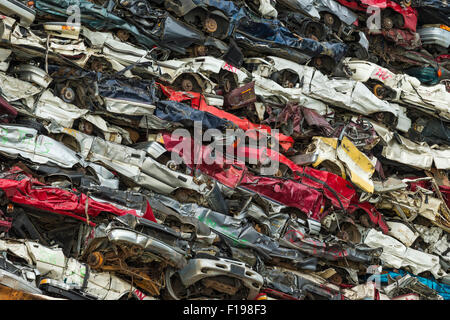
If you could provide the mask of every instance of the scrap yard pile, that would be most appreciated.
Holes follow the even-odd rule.
[[[36,0],[30,1],[0,0],[0,299],[49,300],[176,300],[180,299],[271,300],[450,300],[450,50],[450,6],[446,0]]]

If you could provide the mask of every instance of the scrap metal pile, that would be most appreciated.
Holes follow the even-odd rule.
[[[0,299],[230,299],[437,300],[450,299],[450,181],[450,7],[446,1],[432,0],[90,0],[0,0]]]

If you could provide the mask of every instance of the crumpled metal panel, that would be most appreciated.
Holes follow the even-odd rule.
[[[418,235],[409,228],[405,223],[392,221],[388,221],[387,224],[388,225],[390,230],[389,231],[388,235],[393,237],[397,239],[403,243],[406,247],[410,247],[415,240],[417,239]]]
[[[313,0],[314,4],[317,10],[329,12],[335,15],[343,22],[348,25],[356,24],[358,23],[357,14],[347,8],[336,1],[332,0]]]
[[[14,19],[8,18],[3,21],[7,21],[8,26],[14,26],[9,33],[5,32],[2,37],[8,39],[14,49],[15,54],[27,61],[38,56],[45,58],[47,54],[46,38],[42,38],[35,34],[32,30],[28,28],[26,33],[23,33],[23,27],[14,23]],[[64,57],[68,57],[74,60],[73,63],[84,66],[91,53],[89,53],[83,41],[79,39],[68,42],[67,39],[60,39],[53,36],[51,41],[49,41],[48,50],[48,56],[61,62],[64,64],[72,64],[72,62]]]
[[[247,169],[243,162],[239,160],[228,161],[232,163],[229,163],[222,161],[220,162],[214,161],[216,157],[211,155],[211,147],[206,146],[195,143],[193,139],[173,134],[163,133],[164,145],[168,151],[178,155],[188,167],[199,170],[212,177],[228,187],[235,188],[242,179]]]
[[[344,137],[338,147],[336,151],[337,155],[340,161],[344,162],[348,170],[350,178],[352,182],[363,190],[370,193],[374,192],[374,187],[373,182],[371,179],[372,175],[375,171],[374,160],[369,159],[366,155],[358,150],[347,137]]]
[[[274,6],[271,5],[270,0],[261,0],[260,2],[259,11],[263,17],[276,18],[277,18],[278,13]]]
[[[65,257],[60,249],[46,247],[41,245],[36,242],[25,240],[13,241],[15,240],[0,240],[0,250],[5,251],[7,250],[29,261],[29,265],[34,265],[41,274],[46,274],[47,277],[57,280],[65,281],[65,283],[78,285],[80,288],[87,279],[86,293],[93,295],[102,300],[116,300],[126,295],[135,289],[128,282],[106,272],[99,273],[94,271],[87,273],[87,269],[86,265],[72,258]]]
[[[448,290],[450,289],[448,284],[437,282],[436,280],[424,278],[425,277],[412,276],[417,279],[423,284],[434,290],[441,296],[446,300],[450,299],[449,291]],[[402,270],[397,271],[399,272],[389,271],[388,273],[379,275],[374,275],[375,279],[380,281],[383,284],[388,283],[388,277],[392,278],[393,279],[397,278],[399,276],[401,277],[406,275],[406,273]]]
[[[317,18],[315,19],[320,19],[320,15],[318,10],[313,0],[304,1],[298,0],[279,0],[280,3],[286,6],[295,11],[300,11],[305,13],[312,17]],[[320,0],[316,2],[320,3]]]
[[[383,100],[378,99],[369,89],[360,82],[349,80],[330,80],[325,76],[317,71],[313,73],[309,73],[306,77],[304,85],[304,93],[320,100],[346,109],[364,115],[369,115],[378,112],[386,112],[391,113],[396,116],[398,115],[398,107]]]
[[[19,79],[21,79],[25,81],[32,82],[46,89],[52,81],[52,78],[43,70],[35,66],[27,64],[23,64],[14,67],[12,71],[17,75]]]
[[[450,25],[450,9],[448,3],[443,1],[435,0],[422,0],[417,4],[417,9],[419,12],[419,25],[428,24],[441,23],[446,25]]]
[[[11,102],[25,99],[25,104],[27,107],[24,111],[34,115],[39,118],[48,120],[52,120],[62,125],[70,127],[73,125],[74,120],[82,117],[88,113],[88,110],[79,109],[79,108],[72,104],[67,103],[58,97],[52,94],[51,90],[46,90],[41,93],[39,88],[28,82],[0,73],[0,81],[2,85],[2,91],[8,101]],[[17,89],[21,87],[21,91]]]
[[[380,34],[386,39],[393,42],[397,46],[402,47],[406,49],[412,50],[420,48],[423,42],[422,36],[418,33],[409,30],[393,29],[387,30],[369,30],[369,35],[376,35]]]
[[[80,189],[84,192],[88,192],[90,197],[100,202],[110,203],[119,208],[126,210],[135,210],[138,216],[143,216],[148,209],[148,205],[147,198],[143,194],[135,192],[110,189],[110,188],[102,186],[81,186]]]
[[[384,290],[387,294],[387,295],[391,297],[400,295],[403,292],[414,291],[427,300],[443,300],[443,297],[439,295],[436,291],[423,284],[416,278],[408,274],[400,278],[396,282],[385,287]]]
[[[346,7],[333,0],[309,0],[305,1],[301,0],[279,0],[279,2],[287,6],[291,9],[298,11],[303,12],[309,15],[314,18],[319,19],[321,18],[320,13],[327,12],[331,13],[335,15],[343,22],[348,25],[354,24],[357,19],[357,15]]]
[[[73,121],[87,114],[88,110],[80,109],[74,105],[66,103],[58,97],[54,96],[51,92],[47,90],[42,93],[36,100],[31,101],[28,105],[32,111],[35,116],[44,119],[54,120],[58,124],[68,127],[72,127]]]
[[[9,155],[15,156],[19,155],[34,162],[43,164],[48,163],[52,163],[64,168],[70,168],[78,163],[82,163],[82,160],[78,157],[76,153],[59,142],[44,135],[38,134],[37,130],[31,128],[25,127],[4,125],[0,125],[0,136],[1,138],[0,151]]]
[[[118,79],[103,77],[97,82],[99,95],[104,97],[107,110],[111,112],[130,115],[141,115],[152,114],[157,100],[155,96],[155,87],[153,82],[145,81],[138,81],[135,79]]]
[[[166,134],[163,135],[165,145],[168,151],[174,152],[183,158],[184,163],[201,171],[228,186],[233,188],[242,183],[244,187],[247,182],[247,188],[251,188],[251,180],[267,179],[270,181],[266,187],[270,185],[268,192],[268,197],[274,199],[278,199],[276,188],[271,189],[278,184],[279,188],[286,183],[281,179],[278,180],[266,177],[255,177],[247,172],[247,168],[242,161],[234,160],[231,164],[224,161],[218,162],[211,157],[208,147],[204,146],[195,146],[194,141],[190,138]],[[315,188],[321,190],[326,197],[332,202],[333,206],[345,210],[349,205],[356,193],[346,180],[332,173],[317,170],[307,167],[300,167],[284,156],[271,149],[266,149],[267,156],[261,158],[262,149],[244,148],[244,155],[248,157],[256,157],[260,159],[279,156],[278,161],[287,165],[294,173],[292,182],[295,181],[308,187],[294,185],[293,189],[297,191],[286,193],[287,199],[280,200],[281,203],[287,202],[291,204],[297,202],[296,207],[299,207],[298,200],[299,195],[297,192],[303,190],[305,196],[307,189]],[[317,194],[313,197],[315,205],[310,206],[310,201],[307,207],[315,210],[308,212],[315,218],[319,218],[320,205],[317,204]],[[199,161],[202,158],[205,162]],[[292,183],[288,180],[287,184]],[[282,195],[279,199],[283,199]]]
[[[57,127],[53,127],[51,132],[58,133],[62,133],[74,137],[79,144],[80,152],[84,159],[94,162],[100,162],[105,166],[118,172],[138,184],[155,191],[167,194],[181,187],[201,192],[200,186],[194,183],[192,177],[184,174],[173,171],[149,157],[147,157],[144,151],[118,144],[106,141],[100,138],[91,136],[72,129]]]

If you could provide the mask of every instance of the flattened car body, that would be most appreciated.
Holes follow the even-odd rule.
[[[28,7],[20,1],[12,0],[0,0],[0,11],[6,15],[15,16],[19,18],[20,22],[23,26],[28,27],[32,24],[35,18],[36,14],[35,10]]]
[[[413,77],[403,74],[395,74],[388,70],[370,62],[346,59],[344,63],[351,69],[351,78],[360,81],[365,82],[371,79],[382,83],[391,89],[395,91],[395,96],[392,101],[407,105],[413,105],[418,107],[425,112],[434,115],[438,114],[439,116],[444,118],[448,121],[450,118],[450,94],[446,89],[444,85],[426,86],[421,85],[419,80]]]

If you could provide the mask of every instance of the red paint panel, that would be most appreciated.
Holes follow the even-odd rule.
[[[79,220],[86,221],[85,209],[86,201],[88,201],[88,208],[87,212],[90,217],[96,217],[102,212],[109,212],[118,216],[122,216],[128,214],[138,216],[135,210],[126,210],[120,209],[111,204],[99,202],[87,197],[86,195],[75,190],[70,191],[36,183],[29,178],[26,178],[19,181],[7,179],[0,179],[0,187],[5,193],[8,200],[14,203],[33,207],[37,209],[69,216]],[[147,200],[147,209],[143,217],[154,222],[156,222],[151,208]]]

